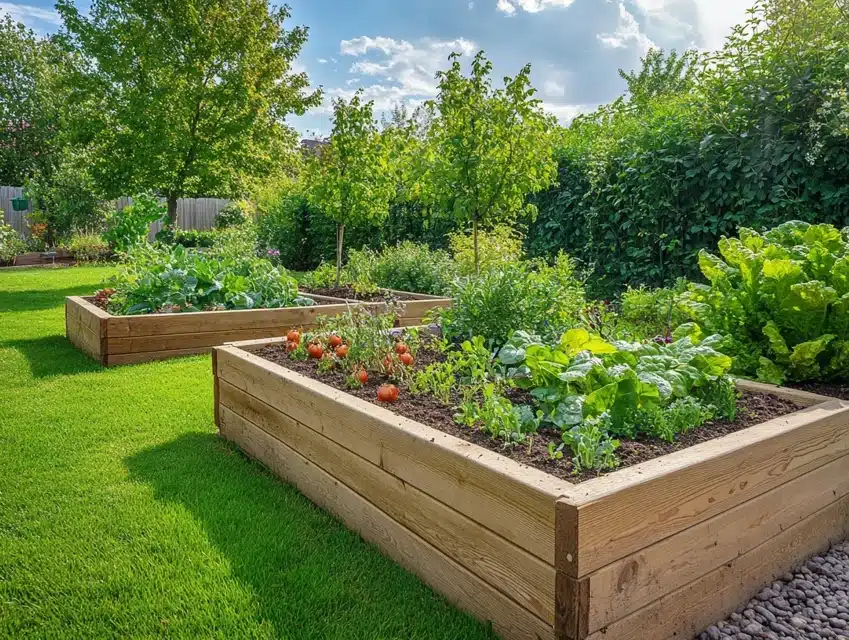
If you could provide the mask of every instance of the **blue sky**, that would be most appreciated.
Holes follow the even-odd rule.
[[[472,54],[483,48],[494,64],[496,76],[512,75],[530,61],[534,82],[547,109],[565,123],[577,113],[609,101],[621,93],[623,86],[616,72],[618,68],[633,69],[650,47],[711,49],[719,47],[733,25],[744,20],[747,0],[289,0],[293,15],[292,23],[310,27],[310,38],[295,66],[307,72],[313,85],[325,89],[326,105],[291,123],[303,132],[327,133],[330,127],[329,98],[350,95],[359,87],[374,101],[378,111],[388,109],[397,102],[416,105],[435,94],[434,72],[445,67],[451,50]],[[0,9],[41,33],[56,31],[60,25],[50,0],[31,0],[28,4],[0,2]]]

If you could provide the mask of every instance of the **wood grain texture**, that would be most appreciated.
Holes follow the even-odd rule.
[[[201,347],[199,348],[181,349],[121,354],[106,354],[106,366],[114,366],[134,364],[185,356],[205,354],[211,351],[212,347]]]
[[[366,540],[376,544],[395,561],[410,570],[456,605],[480,619],[492,621],[494,630],[505,640],[554,640],[554,628],[485,582],[343,484],[316,465],[266,432],[225,407],[221,407],[221,434],[235,442],[249,455],[261,461],[280,477],[292,483],[316,504],[326,509],[362,535]]]
[[[588,578],[577,580],[561,572],[557,572],[556,581],[556,588],[557,600],[555,634],[558,640],[584,640],[588,634],[588,615],[590,603],[590,587]]]
[[[665,595],[695,580],[788,529],[837,500],[849,494],[849,455],[836,460],[790,481],[701,523],[604,567],[589,576],[590,592],[589,631],[596,631]]]
[[[183,334],[172,334],[123,338],[117,338],[111,337],[108,341],[108,354],[128,354],[152,351],[164,351],[205,347],[210,348],[230,342],[254,338],[261,339],[284,336],[291,327],[283,325],[278,327],[240,329],[223,331],[199,332]]]
[[[233,347],[218,347],[219,375],[222,379],[315,430],[363,458],[441,501],[552,565],[554,561],[554,502],[570,485],[538,470],[522,465],[490,451],[411,420]]]
[[[557,568],[575,577],[580,577],[675,534],[793,479],[849,452],[849,402],[833,400],[760,425],[619,471],[607,476],[578,485],[578,556],[575,563]]]
[[[681,588],[643,607],[636,612],[591,634],[589,640],[654,640],[692,638],[713,622],[723,618],[752,597],[764,586],[785,572],[799,565],[808,557],[827,550],[830,545],[844,539],[849,533],[849,495],[838,500],[744,554]]]
[[[219,380],[219,398],[221,404],[290,447],[376,506],[395,520],[423,538],[492,586],[506,594],[550,624],[554,624],[554,568],[434,498],[344,448],[315,431],[223,380]]]

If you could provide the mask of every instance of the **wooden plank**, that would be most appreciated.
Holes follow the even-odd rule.
[[[829,546],[845,538],[849,532],[849,495],[834,502],[793,526],[693,582],[590,635],[590,640],[655,640],[693,637],[715,621],[721,619],[754,596],[761,588],[800,564],[808,557],[827,550]]]
[[[421,579],[456,605],[483,620],[491,620],[494,628],[505,640],[553,640],[553,628],[483,581],[337,480],[287,446],[223,406],[220,413],[222,434],[239,445],[247,454],[261,461],[280,477],[293,484],[312,501],[333,514],[401,565],[417,574]]]
[[[413,296],[421,300],[430,300],[451,301],[451,297],[421,293],[417,292],[412,292],[403,290],[389,289],[384,289],[393,295]]]
[[[100,334],[102,321],[111,317],[105,312],[81,297],[66,297],[66,312],[83,324],[93,332]]]
[[[832,400],[735,433],[586,482],[576,487],[578,511],[577,543],[578,557],[569,565],[556,567],[574,577],[580,577],[714,516],[849,452],[849,402]]]
[[[72,315],[66,315],[66,336],[72,344],[96,360],[102,361],[101,340],[100,336],[94,333],[77,318]]]
[[[234,347],[218,347],[219,376],[236,387],[245,391],[405,481],[463,513],[550,564],[554,558],[554,501],[572,490],[572,486],[539,470],[519,464],[501,455],[401,416]]]
[[[133,337],[127,338],[110,338],[108,342],[108,354],[128,354],[155,351],[164,351],[219,346],[228,342],[244,340],[255,338],[269,338],[283,336],[289,331],[289,327],[282,327],[254,328],[223,331],[218,331]]]
[[[557,572],[556,579],[557,617],[555,627],[555,634],[558,640],[584,640],[588,634],[588,613],[590,602],[589,580],[585,578],[578,580],[572,578],[561,572]]]
[[[280,309],[263,309],[184,313],[178,314],[152,314],[133,316],[111,316],[109,332],[110,338],[118,338],[219,331],[285,327],[292,328],[312,326],[319,316],[341,314],[349,309],[351,305],[345,304],[319,305],[308,307],[292,307]]]
[[[791,401],[802,407],[811,406],[834,399],[831,397],[825,396],[818,394],[791,388],[772,385],[745,379],[737,379],[737,385],[738,389],[761,393],[771,394]]]
[[[589,631],[598,630],[734,559],[827,506],[837,499],[849,495],[849,455],[792,480],[699,524],[607,566],[589,576],[590,592]]]
[[[215,347],[203,347],[199,348],[179,349],[172,350],[122,354],[106,354],[107,359],[106,366],[114,366],[140,363],[177,357],[208,353]]]
[[[492,586],[506,594],[550,624],[554,625],[554,568],[441,502],[337,444],[324,436],[223,380],[218,378],[219,403],[266,432],[321,468],[395,520],[436,547]]]
[[[286,337],[279,337],[275,338],[260,338],[252,340],[244,340],[225,344],[233,346],[245,351],[254,353],[267,346],[274,345],[278,345],[286,341]]]
[[[218,375],[217,358],[217,354],[214,350],[211,355],[213,379],[214,407],[214,423],[216,427],[220,427],[220,383]]]

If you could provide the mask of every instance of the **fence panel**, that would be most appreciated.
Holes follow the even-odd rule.
[[[195,198],[193,199],[179,199],[177,205],[179,227],[186,229],[194,229],[201,230],[213,228],[215,216],[231,202],[227,199],[209,198]],[[24,234],[28,232],[25,216],[32,211],[32,205],[25,211],[13,211],[11,199],[23,196],[23,187],[0,186],[0,207],[4,215],[4,221],[16,229],[19,233]],[[115,208],[119,211],[132,203],[132,199],[128,197],[121,197],[115,201]],[[152,241],[156,234],[162,227],[161,223],[157,222],[151,225],[149,237]]]

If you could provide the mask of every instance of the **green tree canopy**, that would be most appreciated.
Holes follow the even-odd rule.
[[[492,66],[481,51],[473,58],[470,76],[463,75],[459,54],[452,53],[450,69],[438,73],[439,95],[431,104],[435,114],[431,124],[431,141],[427,174],[423,180],[423,197],[437,204],[440,210],[451,212],[460,224],[472,222],[477,266],[477,226],[512,220],[521,212],[535,213],[533,205],[527,203],[527,195],[547,188],[555,181],[557,165],[553,155],[553,142],[558,128],[555,119],[543,111],[542,105],[530,83],[530,65],[525,66],[514,78],[505,77],[503,88],[493,89],[490,78]]]
[[[378,224],[387,217],[390,199],[395,195],[396,185],[389,161],[389,146],[383,143],[374,118],[372,102],[363,102],[359,92],[348,101],[340,98],[333,101],[334,112],[332,132],[329,141],[319,148],[308,164],[306,172],[307,191],[310,202],[337,224],[336,287],[340,285],[345,225],[367,223]]]
[[[88,17],[80,13],[71,0],[59,0],[57,7],[65,22],[63,37],[68,47],[81,53],[81,61],[67,80],[74,91],[69,106],[74,142],[89,145],[97,151],[93,173],[106,194],[114,197],[130,191],[153,189],[167,197],[169,218],[175,223],[177,198],[205,196],[233,197],[244,191],[249,180],[270,172],[296,150],[297,134],[283,122],[286,116],[320,103],[320,92],[309,93],[307,74],[293,72],[292,64],[306,40],[308,31],[300,26],[287,30],[282,26],[289,17],[288,7],[274,8],[265,0],[94,0]]]
[[[51,40],[38,38],[33,32],[7,15],[0,18],[0,184],[21,185],[36,172],[46,170],[51,164],[58,126],[59,111],[63,98],[57,86],[57,74],[63,61],[58,49]]]

